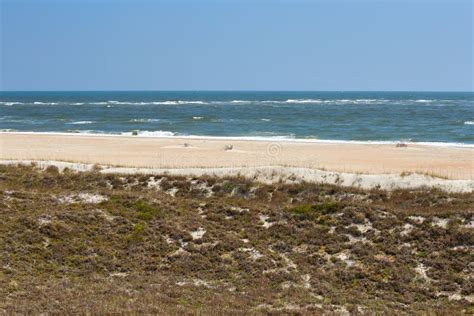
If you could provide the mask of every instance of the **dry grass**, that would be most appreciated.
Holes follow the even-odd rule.
[[[42,172],[32,167],[0,167],[0,313],[134,313],[191,314],[291,313],[316,314],[329,311],[358,313],[472,313],[474,244],[473,222],[474,194],[447,194],[440,191],[365,191],[306,183],[265,185],[240,177],[219,178],[207,177],[192,178],[163,176],[101,174],[96,171],[81,173],[65,170],[62,174],[53,166]],[[102,198],[86,202],[66,197],[76,197],[85,193]]]

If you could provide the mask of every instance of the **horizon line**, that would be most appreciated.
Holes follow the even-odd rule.
[[[0,93],[19,92],[337,92],[341,93],[350,92],[392,92],[396,93],[400,92],[431,93],[474,93],[474,90],[466,91],[468,90],[270,90],[251,90],[239,89],[233,90],[223,89],[211,90],[207,89],[197,90],[188,90],[184,89],[168,90],[134,89],[126,90],[113,89],[109,90],[0,90]]]

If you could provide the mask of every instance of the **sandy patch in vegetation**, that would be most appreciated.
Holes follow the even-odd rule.
[[[109,199],[107,197],[99,194],[85,193],[80,193],[78,194],[72,194],[64,196],[61,196],[57,198],[59,203],[66,204],[81,203],[98,204],[102,202],[106,201]]]

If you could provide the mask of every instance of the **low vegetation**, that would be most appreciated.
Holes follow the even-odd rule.
[[[449,194],[439,191],[367,191],[308,183],[264,185],[241,178],[194,178],[162,176],[101,174],[99,169],[82,173],[50,167],[43,171],[31,166],[0,166],[0,313],[10,314],[21,313],[90,313],[243,314],[396,313],[474,314],[474,194]]]

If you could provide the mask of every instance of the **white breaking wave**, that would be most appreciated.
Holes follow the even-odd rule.
[[[285,102],[288,103],[303,104],[308,103],[320,103],[324,101],[317,99],[289,99]]]
[[[271,119],[263,118],[259,119],[262,121],[267,121],[265,122],[271,121]]]
[[[430,104],[432,103],[443,106],[447,103],[451,103],[455,100],[447,100],[415,99],[397,99],[393,100],[387,99],[331,99],[327,100],[319,99],[289,99],[285,101],[271,100],[259,101],[265,103],[271,103],[280,104],[284,103],[295,104],[333,104],[337,105],[346,104],[364,105],[377,104],[386,104],[407,105],[411,103],[421,103]]]
[[[144,118],[142,119],[131,119],[130,122],[140,122],[144,123],[149,122],[157,122],[161,120],[159,119]]]
[[[102,102],[92,102],[88,104],[97,105],[173,105],[194,104],[210,104],[208,103],[203,101],[195,100],[176,100],[158,101],[144,102],[122,101],[118,101],[110,100],[106,102],[100,101]]]
[[[31,119],[19,119],[5,118],[0,119],[9,123],[24,123],[35,124],[40,123],[40,121]]]
[[[474,125],[474,121],[467,121],[463,123],[465,124],[463,125]]]
[[[201,120],[205,118],[201,116],[200,116],[193,116],[193,119],[196,120]]]
[[[54,102],[42,102],[36,101],[32,104],[37,105],[57,105],[60,103]]]
[[[96,135],[107,135],[106,133],[102,131],[92,130],[79,130],[73,129],[75,130],[69,130],[65,133],[46,132],[44,133],[47,134],[57,134],[61,135],[62,134],[66,135],[69,134],[77,134]]]
[[[207,102],[201,101],[183,100],[178,100],[176,101],[164,101],[152,102],[149,104],[154,104],[161,105],[159,104],[166,105],[176,105],[193,104],[199,104],[203,105],[206,104],[210,104]]]
[[[294,135],[253,136],[216,136],[194,135],[189,135],[177,134],[170,131],[138,131],[138,136],[151,137],[170,137],[196,139],[237,140],[245,140],[268,141],[278,140],[287,142],[308,143],[320,143],[343,144],[384,144],[395,145],[401,142],[399,141],[395,141],[345,140],[322,139],[312,138],[295,138]],[[0,129],[0,132],[8,134],[11,133],[28,135],[29,134],[70,135],[76,133],[101,136],[116,137],[131,135],[133,135],[133,132],[111,133],[106,133],[102,131],[84,130],[79,130],[64,132],[42,132],[18,131],[11,129]],[[448,143],[440,142],[403,142],[406,144],[442,147],[455,147],[474,148],[474,144],[457,143],[453,142]]]
[[[155,102],[140,102],[122,101],[108,101],[109,104],[116,105],[148,105],[155,104]]]
[[[184,100],[175,100],[161,101],[143,102],[121,101],[116,101],[110,100],[112,101],[102,102],[92,102],[88,104],[95,105],[174,105],[195,104],[209,104],[209,103],[202,101],[196,101],[192,100],[188,101]]]
[[[231,101],[231,103],[236,104],[248,104],[252,102],[253,101],[243,100],[235,100]]]
[[[177,101],[161,101],[157,102],[153,102],[149,104],[165,105],[177,105],[180,103]]]
[[[333,99],[329,100],[315,99],[289,99],[285,101],[270,101],[272,100],[263,101],[261,102],[272,103],[277,103],[300,104],[333,104],[337,105],[342,104],[379,104],[377,103],[385,104],[389,102],[394,102],[386,99]]]
[[[25,103],[19,102],[0,102],[1,105],[11,106],[14,105],[18,105],[23,104]]]
[[[175,133],[174,133],[170,131],[164,131],[158,130],[160,131],[138,131],[138,136],[158,137],[168,137],[175,136]],[[133,133],[131,132],[124,132],[120,134],[123,135],[133,135]]]
[[[381,98],[363,99],[314,99],[308,98],[306,99],[269,100],[215,100],[211,101],[193,100],[177,100],[143,101],[139,102],[133,101],[124,101],[110,100],[106,101],[78,102],[70,103],[66,101],[46,102],[38,101],[32,102],[0,101],[0,105],[10,106],[15,105],[82,105],[86,104],[93,105],[104,105],[108,107],[115,105],[188,105],[192,104],[199,105],[208,105],[212,104],[219,105],[227,105],[232,104],[236,105],[257,104],[268,104],[272,105],[281,104],[317,104],[340,105],[350,104],[359,105],[388,104],[398,105],[423,104],[431,106],[446,106],[454,104],[457,100],[447,99],[443,100],[439,99],[385,99]],[[460,100],[463,102],[468,102],[472,103],[472,100]]]
[[[66,124],[80,125],[87,124],[92,124],[96,122],[93,121],[74,121],[76,122],[71,122]]]

